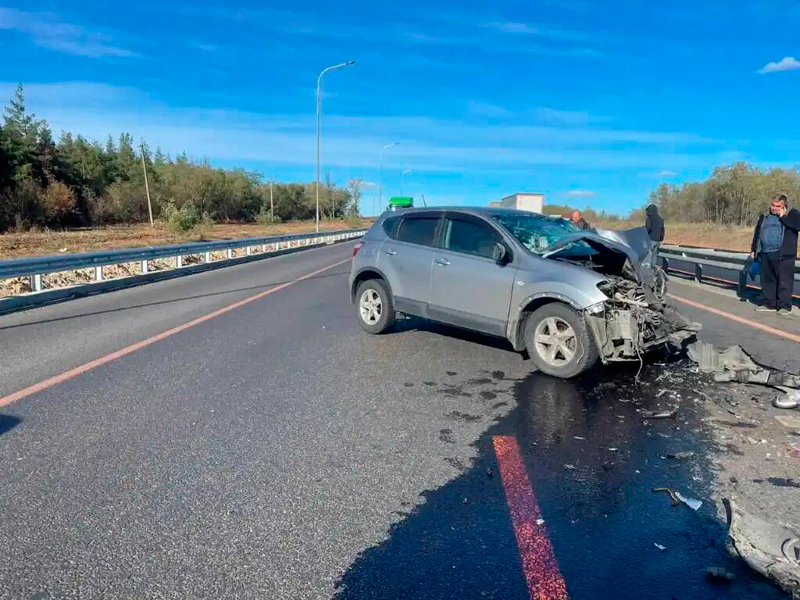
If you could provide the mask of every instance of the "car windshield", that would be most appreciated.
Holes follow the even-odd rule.
[[[519,214],[503,214],[491,215],[497,221],[525,246],[529,251],[540,254],[559,240],[566,236],[580,231],[579,227],[564,219],[544,216],[533,213],[529,215]]]

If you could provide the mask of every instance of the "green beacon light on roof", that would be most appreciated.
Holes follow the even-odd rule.
[[[389,201],[389,206],[388,210],[393,211],[404,209],[413,208],[414,204],[412,197],[392,197]]]

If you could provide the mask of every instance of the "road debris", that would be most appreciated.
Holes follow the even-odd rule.
[[[729,527],[728,537],[735,550],[750,567],[776,583],[785,591],[792,594],[796,598],[800,598],[800,535],[785,526],[767,522],[746,512],[728,499],[723,500],[727,515]]]
[[[708,373],[713,373],[715,382],[728,382],[751,383],[772,386],[782,386],[792,388],[800,388],[800,376],[777,370],[771,369],[757,363],[738,344],[721,351],[708,342],[696,341],[689,345],[687,349],[689,358],[697,364],[701,372]]]
[[[667,492],[670,496],[672,506],[676,506],[682,503],[686,505],[693,510],[696,511],[702,506],[703,502],[695,499],[683,496],[681,493],[664,487],[665,488],[654,488],[652,491],[656,493],[661,492]]]
[[[659,398],[670,391],[671,390],[663,389],[656,394],[656,398]]]
[[[536,520],[536,524],[540,526],[544,524],[545,522],[545,520],[541,518],[540,518]]]
[[[699,510],[703,503],[702,501],[688,497],[683,496],[680,492],[675,492],[675,496],[682,502],[690,508],[695,511]]]
[[[665,551],[666,549],[666,547],[658,543],[654,543],[654,546],[661,551]]]
[[[667,458],[678,460],[686,460],[690,459],[695,456],[695,453],[690,451],[685,451],[683,452],[679,452],[672,454],[667,454]]]
[[[493,471],[492,467],[488,467],[486,470],[486,473],[489,478],[492,478],[493,476]]]
[[[712,566],[707,568],[706,575],[708,579],[719,580],[724,580],[731,581],[735,579],[735,575],[729,572],[723,567],[716,566]]]
[[[774,399],[772,403],[774,407],[781,409],[794,409],[800,406],[800,391],[796,390],[792,390],[781,387],[781,389],[786,393],[782,396],[779,396]]]
[[[564,468],[568,470],[574,470],[576,467],[574,465],[570,464],[566,464],[565,463]]]
[[[677,416],[677,409],[670,411],[655,412],[653,411],[643,411],[641,414],[642,418],[646,420],[657,419],[675,419]]]

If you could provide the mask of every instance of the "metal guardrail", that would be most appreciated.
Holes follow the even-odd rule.
[[[205,263],[218,262],[212,260],[211,252],[226,251],[226,259],[232,259],[234,249],[246,248],[246,255],[250,255],[253,248],[260,248],[262,252],[267,252],[267,247],[271,246],[273,251],[295,247],[339,242],[363,236],[366,230],[360,229],[329,232],[248,238],[151,247],[135,248],[57,256],[46,256],[0,261],[0,279],[23,277],[27,276],[31,278],[31,289],[35,292],[43,291],[42,276],[53,273],[91,268],[95,269],[95,282],[103,281],[103,266],[140,262],[142,275],[149,273],[149,262],[156,259],[175,258],[177,269],[183,267],[183,258],[187,256],[202,256]]]
[[[698,282],[706,281],[727,284],[737,287],[739,297],[745,297],[748,288],[760,288],[760,278],[751,281],[745,268],[749,257],[749,253],[669,245],[661,245],[659,252],[660,264],[665,271],[678,273],[690,276]],[[800,282],[800,261],[795,261],[795,282]],[[800,285],[794,288],[800,291]]]

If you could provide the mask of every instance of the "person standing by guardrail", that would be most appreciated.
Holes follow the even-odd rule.
[[[760,216],[755,229],[751,247],[750,258],[759,257],[761,264],[760,268],[762,292],[765,304],[755,309],[760,312],[777,312],[782,316],[791,316],[795,263],[797,256],[798,230],[800,230],[800,211],[788,208],[788,199],[783,193],[773,199],[767,212]]]
[[[665,228],[663,218],[659,215],[657,205],[651,204],[646,209],[646,219],[645,226],[651,241],[653,242],[654,248],[654,256],[657,256],[659,247],[665,236]]]

